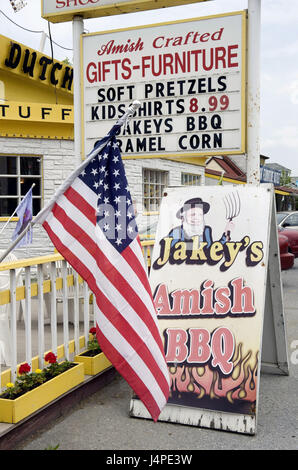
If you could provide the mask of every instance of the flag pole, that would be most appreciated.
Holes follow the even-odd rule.
[[[18,205],[12,214],[9,218],[5,225],[3,227],[0,232],[0,236],[4,230],[13,217],[16,212],[18,208]],[[28,192],[35,187],[36,184],[34,182]],[[24,198],[26,196],[25,194]]]
[[[0,264],[3,260],[14,248],[27,232],[36,223],[49,211],[54,204],[59,194],[64,192],[66,186],[68,186],[70,177],[72,179],[74,174],[80,174],[90,159],[91,159],[100,152],[107,142],[106,140],[102,146],[95,149],[91,151],[87,157],[61,186],[53,198],[49,202],[36,216],[26,227],[8,248],[0,257]],[[136,100],[128,108],[124,114],[115,124],[121,126],[127,124],[132,117],[136,110],[140,107],[141,103]]]
[[[20,241],[29,230],[29,229],[35,224],[31,221],[26,227],[20,234],[12,243],[6,251],[0,257],[0,263],[2,262],[5,257],[9,254]]]

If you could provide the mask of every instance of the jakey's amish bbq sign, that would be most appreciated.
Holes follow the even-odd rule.
[[[84,87],[84,115],[82,121],[82,127],[85,123],[85,152],[89,153],[98,137],[98,123],[100,122],[103,133],[108,132],[111,121],[118,119],[133,100],[139,100],[141,105],[132,121],[119,136],[119,141],[123,154],[132,156],[141,153],[156,157],[164,155],[183,155],[240,154],[245,151],[245,46],[246,12],[236,12],[231,14],[152,25],[129,29],[83,35],[82,44],[83,65],[81,82]]]
[[[273,210],[273,193],[268,184],[260,187],[245,186],[218,187],[216,191],[211,187],[183,188],[170,188],[162,201],[158,226],[151,264],[150,282],[164,343],[165,353],[171,380],[171,393],[168,402],[159,419],[161,420],[254,434],[256,427],[264,313],[271,217],[275,217]],[[134,397],[131,408],[133,416],[147,417],[138,400]],[[271,244],[271,251],[277,249],[276,239]]]

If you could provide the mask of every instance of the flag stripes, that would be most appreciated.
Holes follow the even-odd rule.
[[[119,364],[117,370],[121,373],[133,390],[137,390],[137,394],[145,398],[146,407],[155,421],[160,413],[160,409],[162,409],[164,404],[164,398],[162,395],[158,404],[158,399],[155,399],[150,390],[151,388],[150,386],[146,386],[143,382],[139,377],[136,371],[132,368],[130,364],[127,365],[126,361],[121,355],[118,350],[117,344],[115,348],[111,343],[107,341],[106,337],[102,334],[99,328],[97,332],[99,341],[103,348],[109,351],[109,357],[110,361]]]
[[[147,276],[142,265],[144,262],[138,237],[133,240],[120,256],[106,238],[96,223],[95,194],[86,184],[76,178],[72,185],[56,203],[43,225],[57,249],[88,283],[96,298],[97,304],[98,335],[103,351],[140,397],[146,394],[148,403],[144,404],[155,420],[167,399],[169,388],[168,370],[165,363],[163,349]]]
[[[69,263],[76,266],[76,270],[84,279],[88,279],[90,286],[96,297],[99,308],[102,307],[109,312],[109,315],[115,322],[114,326],[102,313],[99,323],[100,327],[100,336],[104,335],[106,347],[100,342],[102,348],[107,356],[135,391],[137,394],[142,396],[144,386],[148,380],[148,374],[150,371],[146,363],[135,359],[136,354],[139,355],[140,351],[140,339],[133,334],[132,327],[129,331],[128,337],[124,337],[122,328],[120,338],[117,328],[121,327],[123,323],[119,324],[119,315],[115,308],[98,287],[97,280],[93,274],[95,268],[92,262],[92,257],[86,258],[86,254],[83,249],[78,251],[80,259],[73,254],[73,249],[71,250],[60,241],[65,239],[67,243],[71,242],[71,236],[66,232],[64,237],[60,235],[63,231],[57,226],[59,222],[55,219],[49,223],[44,221],[44,226],[53,242],[61,254],[68,259]],[[156,379],[153,374],[159,373],[159,367],[153,367],[153,372],[149,373],[150,379],[150,386],[147,393],[152,393],[152,388],[159,391],[154,398],[158,410],[164,403],[168,385],[162,385],[166,381],[165,376],[161,387],[157,384]],[[125,370],[124,359],[136,371],[137,375],[133,374],[131,378],[131,370]],[[143,357],[146,346],[142,341],[143,345],[142,356]],[[56,236],[57,228],[59,228],[59,238]],[[150,413],[154,411],[146,405]],[[115,336],[120,342],[115,343]],[[79,260],[84,258],[84,264]],[[133,347],[138,345],[138,351]],[[152,364],[152,355],[149,360]],[[87,267],[92,268],[92,272]],[[135,321],[130,318],[130,322]],[[119,350],[117,355],[115,350]],[[154,418],[156,414],[151,416]]]

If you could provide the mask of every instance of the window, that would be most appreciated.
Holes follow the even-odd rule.
[[[298,226],[298,214],[292,214],[283,221],[283,226]]]
[[[168,184],[168,172],[164,171],[145,169],[143,169],[143,205],[146,211],[157,211],[159,208],[164,189]]]
[[[0,217],[10,217],[24,196],[35,182],[32,194],[33,194],[33,214],[35,215],[40,211],[41,207],[42,180],[41,171],[41,157],[25,156],[8,156],[0,155]]]
[[[201,176],[196,174],[182,173],[181,174],[181,184],[184,186],[190,185],[191,186],[196,185],[200,185],[200,182]]]

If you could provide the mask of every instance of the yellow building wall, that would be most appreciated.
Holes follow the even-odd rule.
[[[4,36],[0,35],[0,137],[22,137],[72,140],[74,137],[73,120],[73,71],[72,67],[24,45]]]

